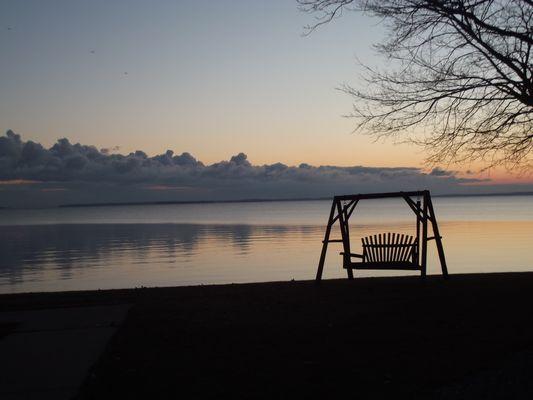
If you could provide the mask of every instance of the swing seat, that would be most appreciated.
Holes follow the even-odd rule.
[[[417,262],[418,241],[412,236],[403,234],[391,233],[385,233],[362,238],[363,254],[351,253],[340,253],[343,257],[343,269],[372,269],[395,270],[421,270],[421,266]],[[362,261],[352,261],[352,258],[357,258]]]

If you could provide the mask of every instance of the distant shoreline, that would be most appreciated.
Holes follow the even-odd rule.
[[[283,202],[316,201],[332,200],[332,196],[330,197],[296,198],[282,199],[277,198],[271,199],[248,199],[226,200],[201,200],[179,201],[162,201],[140,202],[121,202],[99,203],[76,203],[59,205],[58,208],[96,207],[117,206],[156,205],[192,204],[220,204],[243,203],[260,203]],[[469,194],[450,194],[432,195],[432,197],[484,197],[507,196],[529,196],[533,195],[533,192],[529,191],[527,192],[491,193]]]
[[[196,204],[220,204],[243,203],[259,203],[282,202],[312,201],[330,200],[330,197],[320,197],[318,198],[302,198],[280,199],[249,199],[227,200],[207,200],[175,201],[164,201],[142,202],[130,202],[108,203],[92,203],[70,204],[59,205],[58,208],[94,207],[119,206],[153,205]]]
[[[222,204],[245,203],[261,203],[284,202],[319,201],[331,200],[333,196],[328,197],[298,198],[291,198],[285,199],[281,198],[263,199],[247,199],[225,200],[214,200],[162,201],[134,202],[115,202],[93,203],[81,203],[61,204],[56,206],[32,208],[23,208],[0,206],[0,210],[33,209],[46,209],[69,208],[100,207],[138,206],[153,205],[176,205],[199,204]],[[526,191],[524,192],[486,193],[463,194],[459,193],[453,194],[445,194],[431,195],[435,198],[464,197],[494,197],[501,196],[506,197],[511,196],[533,196],[533,191]]]

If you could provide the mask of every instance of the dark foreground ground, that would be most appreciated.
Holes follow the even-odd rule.
[[[14,295],[0,296],[0,309],[7,310],[132,303],[125,320],[88,376],[79,395],[81,399],[134,398],[254,398],[267,399],[322,398],[501,399],[532,399],[533,393],[533,273],[478,275],[454,275],[446,282],[440,277],[431,277],[425,280],[411,277],[324,281],[318,285],[313,282],[295,282],[84,292]]]

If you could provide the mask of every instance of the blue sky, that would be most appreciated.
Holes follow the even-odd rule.
[[[341,116],[351,111],[351,98],[335,90],[341,83],[357,80],[355,56],[368,61],[373,55],[371,44],[382,32],[376,21],[354,13],[308,37],[303,37],[303,26],[312,21],[312,17],[300,12],[293,1],[86,1],[3,1],[0,7],[2,70],[0,109],[1,128],[14,130],[27,138],[51,145],[60,137],[104,147],[120,146],[126,152],[141,148],[153,155],[164,150],[189,151],[210,162],[218,161],[240,151],[248,152],[259,162],[302,162],[352,165],[357,162],[377,165],[383,162],[354,149],[371,147],[371,139],[350,135],[352,123]],[[394,159],[400,164],[412,159],[414,148]],[[340,139],[347,145],[341,151],[331,143]]]
[[[300,12],[295,1],[283,0],[256,1],[81,0],[14,1],[0,0],[0,131],[12,130],[19,135],[19,152],[10,153],[10,138],[3,136],[4,151],[0,148],[0,179],[14,181],[0,185],[5,204],[17,204],[22,197],[43,204],[92,201],[116,201],[137,196],[140,200],[271,197],[287,194],[287,188],[301,188],[290,196],[326,196],[339,191],[385,190],[394,184],[433,185],[439,192],[459,192],[472,178],[485,185],[504,180],[517,183],[503,171],[472,175],[465,172],[479,169],[477,165],[439,166],[442,170],[454,170],[453,175],[431,176],[432,167],[423,164],[424,149],[390,141],[377,141],[365,135],[351,133],[354,122],[341,116],[351,111],[351,98],[335,89],[344,83],[357,84],[360,71],[355,58],[383,69],[387,62],[374,53],[372,45],[383,37],[384,29],[380,22],[353,11],[304,38],[304,26],[313,22],[313,16]],[[72,153],[59,157],[53,152],[29,163],[38,170],[28,170],[28,159],[21,156],[25,143],[32,141],[41,146],[41,156],[64,137],[70,145],[77,143],[125,155],[140,149],[149,158],[171,151],[176,155],[189,152],[207,168],[196,174],[210,175],[212,165],[224,165],[252,180],[239,184],[239,176],[218,177],[218,181],[204,180],[192,189],[189,178],[168,177],[181,168],[165,169],[163,176],[153,175],[153,182],[137,181],[135,191],[126,193],[124,182],[132,182],[130,174],[123,178],[102,178],[102,187],[88,175],[103,166],[82,159],[86,154],[77,155],[83,169],[71,174]],[[298,168],[301,163],[313,166],[364,167],[375,173],[375,185],[361,179],[360,170],[339,169],[331,179],[331,170],[315,169],[312,175]],[[529,177],[525,186],[470,188],[474,191],[519,190],[532,187]],[[231,159],[243,152],[251,165],[233,169]],[[275,176],[281,181],[264,183],[279,163],[290,168]],[[413,181],[396,181],[395,168],[409,172]],[[146,178],[148,169],[141,168],[135,172]],[[334,179],[345,175],[343,182]]]

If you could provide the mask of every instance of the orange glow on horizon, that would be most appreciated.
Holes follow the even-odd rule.
[[[11,180],[0,180],[0,185],[23,185],[38,184],[43,182],[33,180],[17,179],[13,179]]]

